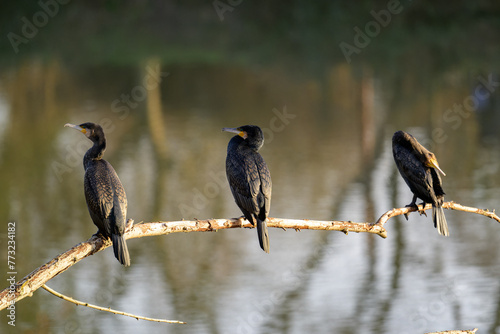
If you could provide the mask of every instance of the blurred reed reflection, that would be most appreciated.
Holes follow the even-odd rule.
[[[7,106],[2,122],[0,167],[1,221],[15,220],[18,224],[18,270],[20,278],[59,253],[90,237],[96,230],[87,213],[83,193],[83,154],[90,144],[65,132],[64,123],[99,122],[104,126],[109,144],[105,157],[116,168],[129,198],[129,217],[139,221],[234,217],[240,214],[232,199],[224,174],[225,151],[229,138],[220,132],[222,127],[256,123],[265,130],[267,142],[262,151],[273,176],[272,217],[374,221],[386,210],[407,204],[410,194],[396,172],[390,151],[390,138],[397,129],[409,131],[431,147],[448,176],[443,180],[448,199],[472,206],[495,208],[500,191],[498,141],[483,113],[498,113],[494,103],[467,115],[456,128],[442,113],[465,99],[484,74],[469,76],[467,71],[459,69],[426,77],[416,69],[400,69],[401,75],[381,72],[365,64],[360,71],[344,64],[328,65],[320,75],[305,75],[274,66],[256,68],[223,64],[165,64],[152,56],[135,66],[74,68],[54,60],[47,62],[28,60],[1,75],[1,95]],[[50,286],[75,298],[147,316],[186,320],[191,325],[165,327],[86,311],[61,302],[40,291],[17,305],[21,327],[49,332],[102,332],[118,330],[125,332],[220,333],[234,331],[292,333],[314,329],[318,331],[387,333],[403,327],[420,331],[452,327],[471,319],[486,326],[498,327],[498,305],[493,301],[474,311],[466,306],[472,293],[491,299],[491,291],[482,290],[476,281],[496,287],[498,226],[479,218],[447,211],[452,237],[444,240],[435,233],[430,219],[413,214],[408,222],[398,218],[388,224],[390,238],[383,240],[372,236],[271,230],[274,247],[270,256],[264,256],[255,245],[253,232],[245,230],[180,234],[130,241],[131,269],[119,268],[108,250],[90,257],[50,282]],[[425,308],[440,295],[447,278],[474,288],[443,304],[443,317],[433,317]],[[149,75],[159,83],[146,88],[144,78]],[[468,277],[463,272],[474,271],[476,278]],[[443,129],[437,141],[434,129]],[[497,100],[499,91],[490,95]],[[142,86],[146,95],[138,95]]]

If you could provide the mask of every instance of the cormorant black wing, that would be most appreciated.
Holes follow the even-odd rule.
[[[442,181],[440,176],[438,172],[433,168],[431,168],[432,183],[434,192],[436,197],[441,197],[445,195],[445,193],[442,187]]]
[[[407,148],[396,145],[393,149],[394,158],[399,171],[412,192],[421,199],[428,202],[431,197],[432,185],[432,179],[427,171],[428,168],[424,166],[418,158],[410,152]]]
[[[229,154],[226,160],[226,171],[231,190],[238,206],[249,213],[257,215],[260,210],[257,200],[257,197],[260,190],[260,176],[258,171],[258,167],[252,155],[239,156],[234,154]]]
[[[255,154],[255,162],[259,173],[260,183],[260,187],[259,206],[261,209],[259,213],[259,219],[264,220],[266,219],[269,213],[270,209],[271,198],[272,188],[272,183],[270,173],[266,163],[260,154]],[[264,211],[261,210],[264,209]]]
[[[85,193],[89,210],[91,217],[100,230],[108,236],[112,234],[123,234],[125,227],[125,222],[127,206],[127,202],[125,192],[115,171],[111,165],[106,160],[97,160],[94,165],[88,168],[85,174]]]

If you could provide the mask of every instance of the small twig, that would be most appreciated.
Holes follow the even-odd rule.
[[[115,314],[131,317],[140,320],[138,319],[156,322],[176,324],[186,324],[186,322],[174,320],[157,319],[148,317],[138,316],[133,314],[120,311],[114,310],[110,308],[106,308],[99,306],[79,301],[72,298],[64,295],[50,288],[44,284],[42,287],[43,288],[50,293],[64,300],[78,305],[87,307],[102,311],[109,312]]]

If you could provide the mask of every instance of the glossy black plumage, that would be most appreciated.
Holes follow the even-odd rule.
[[[121,264],[128,266],[130,265],[130,258],[127,246],[123,236],[125,232],[126,223],[127,203],[126,194],[118,176],[111,164],[101,158],[106,148],[106,139],[101,126],[93,123],[84,123],[79,125],[67,124],[65,126],[73,127],[86,135],[94,144],[85,154],[83,161],[85,171],[84,182],[84,189],[87,205],[91,218],[103,236],[111,238],[113,245],[114,254]]]
[[[442,206],[445,194],[442,187],[442,181],[437,171],[444,173],[440,168],[434,154],[421,145],[412,135],[402,131],[397,131],[393,136],[392,141],[393,155],[399,172],[414,195],[412,201],[408,206],[415,206],[417,197],[421,199],[426,203],[431,203],[433,207],[432,210],[434,224],[440,234],[445,236],[449,235],[447,223]]]
[[[264,141],[264,137],[262,131],[258,126],[251,125],[248,125],[237,128],[225,128],[222,130],[239,134],[231,138],[227,148],[226,167],[226,174],[234,199],[248,221],[257,227],[260,246],[265,252],[269,253],[270,249],[269,239],[266,219],[267,219],[270,208],[272,188],[272,183],[269,170],[264,160],[258,151],[262,146]]]

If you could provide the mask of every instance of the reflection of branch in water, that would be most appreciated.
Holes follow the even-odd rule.
[[[397,223],[395,226],[396,241],[395,239],[395,250],[393,251],[394,257],[391,267],[393,269],[390,282],[390,290],[385,300],[377,303],[379,305],[378,309],[380,310],[379,314],[375,317],[375,325],[374,332],[381,333],[388,330],[384,326],[398,292],[398,289],[401,276],[403,262],[402,260],[405,248],[405,242],[401,224]],[[394,169],[390,179],[392,191],[391,202],[396,204],[397,194],[397,180],[398,174],[396,169]]]
[[[370,189],[371,185],[370,178],[374,175],[370,172],[374,163],[374,154],[381,150],[382,141],[376,141],[376,124],[374,120],[374,90],[372,73],[369,69],[365,69],[360,92],[362,102],[360,119],[361,123],[361,139],[363,168],[359,173],[358,177],[367,188],[365,192],[366,198],[366,217],[367,221],[372,221],[375,219],[374,214],[374,206]],[[314,251],[312,251],[304,266],[297,270],[297,274],[300,278],[300,284],[294,289],[288,292],[282,303],[275,307],[277,315],[268,315],[269,323],[276,319],[282,319],[282,325],[281,332],[287,332],[287,326],[293,316],[294,311],[286,308],[293,302],[297,303],[298,298],[306,291],[305,286],[309,281],[314,269],[320,264],[322,259],[329,253],[328,234],[321,234]],[[375,245],[374,238],[368,237],[367,240],[369,249],[368,254],[369,262],[371,270],[373,270],[376,258],[375,253],[373,249]],[[351,180],[343,185],[337,198],[346,198],[343,195],[355,181]],[[341,203],[340,201],[335,201],[332,214],[334,217],[338,207]],[[376,233],[385,238],[385,233]],[[343,86],[345,86],[345,80],[342,80]],[[275,325],[274,331],[278,330]],[[325,89],[325,84],[321,86]]]
[[[498,294],[497,299],[497,303],[495,315],[495,321],[493,322],[489,331],[486,332],[491,333],[495,333],[497,332],[500,325],[500,290],[496,293]]]
[[[373,159],[375,152],[374,147],[377,142],[376,139],[375,108],[374,104],[375,98],[374,78],[373,77],[372,70],[366,66],[363,69],[363,75],[361,81],[360,93],[361,97],[361,109],[360,107],[361,115],[361,134],[362,136],[361,141],[362,155],[364,164],[367,163],[373,163],[374,159]],[[367,173],[367,175],[371,175],[371,173]]]
[[[190,247],[191,253],[190,261],[179,261],[178,253],[183,253],[182,244],[186,242],[182,238],[175,240],[164,238],[155,238],[156,245],[154,255],[155,259],[161,264],[158,268],[168,289],[174,291],[170,297],[170,306],[176,311],[171,314],[177,318],[189,318],[189,324],[202,323],[206,326],[205,331],[209,333],[220,333],[217,315],[218,308],[212,306],[217,303],[217,298],[220,291],[212,285],[219,284],[224,284],[224,280],[217,277],[225,274],[221,265],[230,266],[231,260],[227,260],[222,253],[226,251],[224,243],[219,242],[220,238],[214,238],[209,244],[193,242],[198,247]],[[185,333],[181,327],[168,328],[173,333]],[[209,252],[212,257],[223,261],[207,261],[206,256]]]
[[[294,318],[295,314],[300,307],[293,308],[293,305],[297,305],[301,297],[307,289],[306,286],[310,281],[312,274],[321,263],[324,257],[329,255],[331,251],[327,233],[322,233],[314,244],[315,246],[306,260],[303,265],[295,267],[293,271],[290,271],[291,275],[295,278],[294,287],[288,291],[284,291],[282,301],[273,308],[274,314],[267,314],[268,320],[265,325],[274,332],[287,333],[291,322]],[[338,190],[339,194],[336,198],[343,199],[347,197],[345,194],[354,182],[348,182]],[[332,208],[332,216],[336,215],[343,201],[335,201]],[[367,205],[367,210],[369,210]]]
[[[383,130],[381,126],[384,123],[385,115],[376,112],[375,105],[375,91],[373,75],[373,71],[367,67],[363,67],[363,77],[361,83],[361,109],[361,136],[363,163],[363,171],[359,174],[365,187],[364,191],[366,212],[365,215],[367,221],[375,221],[375,207],[373,195],[373,185],[377,178],[375,157],[383,158],[386,147],[383,138]],[[375,238],[369,234],[366,238],[366,264],[367,272],[362,277],[364,281],[359,287],[352,318],[365,318],[365,313],[372,310],[366,307],[370,304],[366,302],[368,296],[372,293],[378,291],[376,271],[378,261]],[[349,330],[352,332],[358,332],[358,325],[354,322]],[[378,125],[376,120],[379,120]]]
[[[154,159],[156,166],[157,175],[154,184],[154,191],[153,216],[158,217],[164,200],[166,173],[169,165],[167,136],[166,127],[163,116],[162,108],[160,82],[161,84],[160,70],[155,71],[148,71],[149,80],[155,84],[148,87],[147,94],[147,98],[146,111],[149,131],[155,152]],[[161,65],[159,59],[151,58],[146,61],[146,68],[153,69],[159,69]]]
[[[160,77],[160,71],[150,71],[149,75],[152,82],[158,83],[148,88],[147,95],[147,111],[148,125],[155,150],[157,154],[164,161],[168,155],[168,151],[166,133],[162,111],[160,83],[162,79]],[[161,65],[159,59],[152,58],[147,61],[147,68],[159,68]]]
[[[367,273],[361,276],[364,278],[364,282],[358,285],[360,288],[356,300],[352,319],[358,318],[362,319],[366,317],[364,314],[366,310],[371,311],[367,308],[368,304],[366,301],[368,296],[378,289],[373,288],[378,285],[376,279],[376,270],[378,257],[377,256],[375,238],[369,234],[366,239],[367,245],[367,251],[362,253],[367,254],[366,261]],[[366,219],[371,220],[375,219],[374,206],[372,195],[372,180],[366,180],[364,183],[366,188],[364,192],[366,205]],[[357,331],[359,324],[353,322],[351,330],[353,332]],[[371,177],[374,173],[369,173]]]
[[[284,277],[286,281],[284,285],[292,288],[286,291],[278,292],[273,293],[280,296],[279,304],[273,305],[272,314],[266,314],[267,321],[263,325],[272,332],[277,333],[287,333],[289,329],[291,321],[296,318],[296,313],[302,312],[301,307],[293,307],[293,305],[298,305],[302,297],[307,291],[307,287],[309,284],[313,274],[321,263],[323,258],[330,253],[328,248],[329,244],[329,233],[321,233],[318,238],[314,248],[309,254],[309,256],[302,265],[297,266],[289,270]]]

